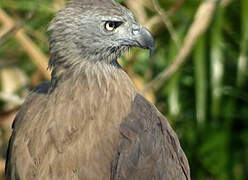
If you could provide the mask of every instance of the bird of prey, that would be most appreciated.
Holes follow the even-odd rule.
[[[52,70],[50,82],[42,84],[32,91],[23,104],[13,123],[13,130],[8,149],[6,167],[6,176],[8,180],[150,180],[177,180],[190,179],[190,172],[187,159],[181,147],[177,136],[167,121],[159,111],[137,91],[130,79],[118,63],[117,59],[131,47],[138,47],[154,51],[154,40],[150,32],[135,21],[131,12],[113,0],[72,0],[61,10],[57,14],[48,29],[51,55],[49,65]]]

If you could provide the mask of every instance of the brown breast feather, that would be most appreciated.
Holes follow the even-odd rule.
[[[6,168],[6,175],[9,180],[14,180],[19,179],[24,180],[29,179],[42,180],[47,179],[58,180],[101,179],[110,179],[111,162],[119,144],[119,127],[125,116],[129,113],[136,91],[130,80],[123,70],[119,69],[113,76],[108,76],[108,83],[103,83],[107,80],[102,76],[87,81],[85,77],[81,77],[74,81],[69,78],[60,82],[55,89],[49,89],[49,84],[41,85],[29,95],[20,110],[14,121],[13,129],[13,133],[9,144],[8,157]],[[116,83],[117,79],[121,81]],[[101,83],[99,85],[99,78]]]
[[[130,100],[123,104],[124,97],[119,97],[120,88],[111,104],[115,105],[113,106],[106,104],[102,107],[95,103],[95,115],[100,114],[101,116],[94,117],[89,111],[93,110],[89,107],[84,107],[90,102],[86,99],[81,99],[85,104],[80,106],[81,100],[70,98],[70,91],[74,86],[66,86],[70,99],[61,97],[59,93],[47,103],[49,84],[43,84],[35,90],[29,96],[15,119],[14,128],[9,147],[9,153],[6,168],[6,175],[9,180],[23,179],[66,179],[70,180],[89,179],[109,179],[111,174],[111,180],[162,180],[169,179],[173,180],[190,179],[189,165],[176,135],[165,118],[161,115],[155,107],[140,95],[138,93],[129,108],[123,110]],[[57,100],[60,104],[57,108],[51,107],[51,103]],[[77,111],[70,110],[70,104],[74,104]],[[89,124],[93,120],[102,120],[102,122],[96,123]],[[127,85],[122,87],[123,93],[128,90],[123,87],[130,88]],[[87,93],[79,89],[76,93],[82,94]],[[86,109],[80,110],[82,106]],[[112,112],[123,112],[121,114]],[[94,96],[94,99],[101,98]],[[73,117],[73,120],[66,117]],[[59,109],[60,113],[56,113]],[[112,169],[110,165],[112,161]]]

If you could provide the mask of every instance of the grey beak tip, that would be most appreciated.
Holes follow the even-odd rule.
[[[149,57],[150,59],[153,55],[155,50],[155,47],[150,47],[149,50],[150,48],[150,53]]]
[[[134,46],[146,49],[149,49],[150,51],[150,59],[154,53],[155,49],[155,41],[153,36],[149,30],[144,27],[140,26],[142,27],[138,30],[139,31],[135,33],[133,37],[136,43],[135,42]]]
[[[144,43],[146,47],[146,48],[150,50],[150,59],[154,53],[155,49],[155,40],[153,36],[150,31],[145,28],[144,29],[144,35],[145,43]]]

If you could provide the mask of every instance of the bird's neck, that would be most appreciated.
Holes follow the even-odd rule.
[[[97,90],[102,97],[108,97],[114,94],[119,94],[119,96],[127,96],[122,98],[128,98],[133,99],[136,92],[135,86],[133,84],[131,80],[124,70],[120,66],[116,60],[109,64],[99,61],[100,62],[90,63],[86,62],[79,64],[73,68],[69,68],[67,69],[63,67],[54,69],[52,73],[52,82],[53,86],[57,89],[65,83],[67,87],[71,87],[73,91],[73,89],[83,88],[88,89],[88,93],[94,94]]]

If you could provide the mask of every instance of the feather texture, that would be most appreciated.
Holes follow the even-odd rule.
[[[33,91],[26,99],[14,121],[12,134],[9,144],[6,166],[6,176],[8,180],[138,180],[164,180],[169,179],[173,180],[190,179],[188,162],[181,148],[177,137],[165,118],[160,114],[154,106],[138,94],[132,82],[117,62],[117,58],[130,48],[134,46],[154,50],[154,39],[149,31],[135,22],[131,12],[112,0],[71,0],[56,16],[49,27],[50,37],[50,49],[51,55],[49,66],[52,70],[52,82],[42,84]],[[104,25],[110,21],[118,21],[122,24],[113,31],[107,31]]]
[[[42,85],[32,92],[26,100],[16,118],[13,127],[13,132],[9,146],[6,174],[9,180],[22,179],[20,180],[33,179],[41,180],[48,179],[64,179],[68,180],[91,179],[109,179],[111,162],[119,144],[119,128],[120,124],[130,110],[136,91],[129,78],[122,69],[113,67],[107,72],[101,74],[104,65],[101,66],[100,75],[92,74],[88,75],[88,79],[82,76],[75,80],[72,80],[65,75],[65,79],[61,79],[53,90],[49,84]],[[102,83],[98,85],[98,77]],[[108,75],[108,79],[104,78]]]
[[[131,111],[122,123],[120,127],[121,138],[120,142],[120,146],[112,163],[112,171],[111,180],[168,180],[190,180],[190,174],[188,162],[184,153],[180,146],[177,136],[170,126],[168,122],[155,107],[139,94],[137,94],[132,104]]]

